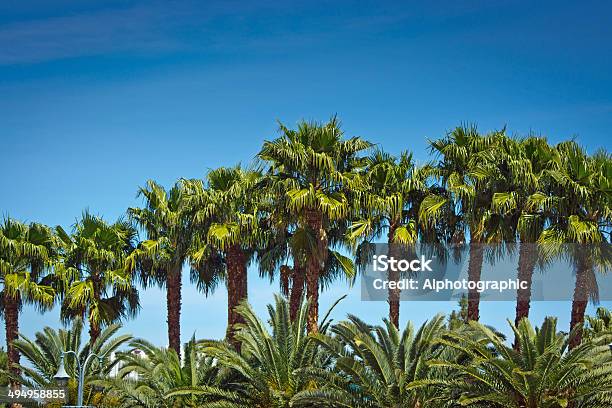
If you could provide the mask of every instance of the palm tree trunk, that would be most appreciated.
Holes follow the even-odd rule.
[[[90,345],[93,345],[99,336],[100,334],[100,325],[99,321],[93,318],[90,312],[89,321],[89,327]],[[98,273],[92,273],[93,299],[97,302],[99,302],[101,298],[101,286],[100,277]]]
[[[393,288],[389,287],[388,291],[389,319],[396,328],[399,328],[400,300],[400,291],[397,287]],[[396,244],[394,244],[394,239],[396,227],[394,224],[389,227],[388,240],[388,256],[398,259],[396,256]],[[400,278],[399,270],[392,268],[388,268],[388,278],[389,282],[398,282]]]
[[[240,344],[235,340],[236,325],[244,321],[235,308],[248,296],[247,289],[247,275],[246,258],[242,248],[238,245],[231,245],[227,252],[227,266],[228,314],[228,323],[226,337],[231,344],[239,350]]]
[[[531,289],[533,274],[535,267],[537,250],[534,243],[519,242],[519,249],[518,272],[517,276],[520,282],[526,282],[527,284],[525,289],[521,288],[517,289],[517,298],[515,320],[515,325],[518,326],[519,322],[524,318],[528,318],[530,310]]]
[[[292,273],[293,273],[292,268],[287,265],[282,265],[280,268],[280,289],[281,293],[285,298],[289,298],[290,294],[289,286]]]
[[[583,326],[586,309],[588,303],[589,291],[589,287],[588,280],[591,267],[587,257],[580,253],[576,265],[576,279],[573,297],[572,306],[570,328],[570,337],[569,348],[572,349],[580,345],[582,338]]]
[[[5,333],[6,337],[8,364],[10,373],[16,376],[20,376],[20,371],[16,366],[20,361],[20,356],[18,350],[13,346],[13,342],[18,338],[19,328],[19,310],[20,298],[18,293],[14,296],[8,296],[5,290],[4,297]],[[15,387],[19,385],[11,380],[11,386]]]
[[[182,264],[173,267],[168,271],[167,282],[167,314],[168,334],[169,348],[174,350],[180,358],[181,355],[180,319],[181,311],[181,304],[182,298],[181,294],[182,278]]]
[[[90,344],[91,344],[95,343],[101,332],[99,323],[93,321],[90,317],[89,322],[89,328]]]
[[[304,282],[305,278],[304,273],[304,268],[299,265],[294,258],[294,265],[293,269],[291,290],[290,299],[290,317],[291,321],[294,321],[299,311],[302,300],[304,288]]]
[[[468,278],[469,281],[474,282],[479,282],[481,278],[483,259],[483,253],[484,249],[481,243],[471,241],[469,249]],[[470,320],[479,321],[479,312],[480,294],[476,288],[468,290],[468,313],[467,318]]]
[[[325,232],[322,225],[322,220],[323,216],[320,210],[312,209],[306,210],[306,221],[309,228],[315,237],[316,247],[316,253],[309,256],[306,265],[306,276],[307,296],[309,300],[308,329],[309,333],[318,333],[319,281],[319,277],[327,255],[327,242]]]

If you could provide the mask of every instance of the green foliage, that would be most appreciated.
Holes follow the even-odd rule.
[[[0,346],[0,387],[3,387],[8,386],[9,382],[8,367],[9,369],[8,362],[8,357],[6,352],[4,348]]]
[[[130,342],[131,350],[117,354],[120,369],[116,377],[97,380],[95,384],[103,387],[106,391],[104,399],[100,402],[100,407],[134,407],[147,408],[170,407],[198,407],[204,402],[199,393],[203,390],[213,389],[222,393],[215,385],[220,374],[219,366],[210,358],[197,351],[195,339],[188,342],[185,348],[185,355],[182,363],[173,349],[158,348],[145,340],[139,339]]]
[[[440,398],[429,389],[417,386],[422,382],[427,382],[434,378],[443,378],[444,370],[426,365],[428,361],[442,357],[452,358],[437,341],[445,331],[444,316],[438,315],[415,331],[410,322],[401,333],[393,324],[385,320],[385,326],[370,326],[355,316],[350,316],[348,321],[341,322],[331,328],[331,336],[320,334],[315,337],[334,362],[332,371],[317,370],[315,373],[326,386],[316,390],[307,391],[301,394],[299,400],[304,403],[308,402],[318,406],[385,407],[394,406],[430,406]]]
[[[608,309],[604,307],[598,307],[594,316],[586,316],[585,338],[593,338],[606,333],[612,333],[612,312]]]
[[[300,122],[295,130],[280,124],[280,137],[264,143],[257,157],[259,168],[223,167],[209,171],[204,180],[180,179],[169,190],[150,180],[139,192],[146,205],[128,210],[128,215],[146,234],[146,239],[136,245],[136,229],[126,221],[110,224],[86,211],[69,234],[60,227],[54,231],[40,223],[23,224],[7,217],[0,227],[0,311],[7,323],[7,338],[17,334],[18,310],[26,303],[48,311],[61,296],[61,317],[75,322],[71,330],[44,329],[32,340],[22,337],[13,344],[28,362],[11,369],[0,352],[1,382],[11,380],[37,387],[52,385],[62,349],[76,350],[82,362],[90,350],[107,356],[103,364],[87,366],[87,397],[89,403],[111,407],[293,407],[306,406],[355,407],[602,407],[612,405],[612,365],[607,345],[612,339],[612,316],[606,308],[587,318],[583,342],[579,345],[586,298],[597,300],[596,272],[612,266],[610,244],[612,227],[612,159],[606,151],[589,154],[573,140],[551,145],[541,137],[510,138],[504,129],[481,135],[475,126],[459,126],[429,145],[437,163],[417,166],[408,151],[394,157],[359,137],[345,138],[336,116],[326,123]],[[387,232],[389,243],[444,242],[460,246],[466,243],[539,243],[538,262],[543,264],[561,256],[572,260],[577,276],[571,336],[557,331],[555,319],[549,318],[537,329],[525,319],[512,328],[516,339],[513,347],[492,328],[468,320],[478,318],[477,299],[461,299],[460,310],[445,318],[439,315],[416,330],[409,324],[401,331],[389,322],[374,327],[353,316],[333,326],[325,321],[314,336],[318,319],[318,290],[341,276],[353,282],[372,242]],[[239,314],[235,338],[241,347],[218,341],[189,341],[180,359],[180,278],[183,265],[190,264],[192,281],[208,295],[222,280],[234,284],[233,306],[246,296],[246,267],[256,259],[261,273],[272,279],[279,268],[285,268],[285,289],[288,293],[291,273],[304,274],[310,303],[303,301],[294,319],[290,319],[290,305],[278,296],[269,308],[269,326],[259,319],[246,302],[230,310]],[[145,286],[167,286],[170,350],[156,347],[142,339],[131,342],[132,351],[110,355],[132,338],[128,336],[113,337],[119,327],[113,323],[136,314],[139,306],[133,275]],[[82,317],[88,318],[93,335],[106,325],[93,345],[81,345]],[[536,265],[526,250],[518,275],[530,277]],[[474,251],[473,276],[480,276],[481,253]],[[73,357],[66,357],[66,370],[76,377]],[[528,312],[530,296],[523,296],[522,313]],[[121,365],[117,379],[108,375],[117,364]],[[93,392],[93,384],[106,388],[104,394]],[[69,387],[73,395],[77,384],[71,380]]]
[[[237,376],[236,383],[227,385],[224,389],[227,393],[223,395],[216,391],[203,390],[201,394],[218,401],[218,406],[237,407],[251,406],[264,407],[281,407],[300,406],[300,395],[305,391],[323,385],[324,381],[319,381],[312,376],[313,372],[324,369],[330,365],[330,356],[322,352],[315,342],[307,333],[307,323],[308,303],[303,302],[295,320],[291,322],[288,302],[279,296],[275,297],[275,306],[268,305],[270,331],[254,312],[248,304],[240,305],[238,311],[246,321],[240,328],[236,336],[242,345],[241,352],[237,352],[225,342],[205,341],[200,343],[201,350]],[[319,330],[324,333],[328,324],[324,319]]]
[[[137,289],[132,284],[132,274],[124,267],[126,259],[134,251],[136,231],[128,222],[120,220],[113,224],[109,224],[100,217],[93,215],[86,211],[75,225],[72,235],[67,234],[61,227],[57,227],[58,234],[62,241],[64,250],[64,267],[67,286],[62,307],[62,317],[67,320],[86,315],[90,325],[98,328],[118,321],[126,317],[134,316],[140,307]]]
[[[22,302],[34,304],[42,311],[47,310],[53,306],[56,300],[56,280],[51,272],[59,260],[58,245],[58,239],[49,227],[37,223],[25,224],[7,217],[0,226],[0,281],[2,288],[0,295],[0,314],[4,314],[5,299],[13,299],[21,308]]]
[[[517,340],[516,349],[506,344],[500,336],[480,323],[469,322],[481,339],[459,333],[447,333],[439,343],[469,356],[469,364],[459,364],[440,359],[427,362],[430,366],[448,368],[453,374],[446,378],[429,382],[450,400],[455,399],[461,406],[490,407],[566,407],[571,403],[578,407],[606,407],[612,402],[612,363],[608,346],[610,335],[588,341],[573,349],[568,350],[569,336],[556,330],[556,318],[547,318],[540,328],[535,328],[524,318],[517,327],[510,323]]]
[[[41,332],[37,332],[34,339],[30,339],[22,335],[13,343],[28,363],[18,365],[21,373],[18,377],[11,375],[12,379],[26,386],[37,388],[53,387],[57,385],[53,377],[57,373],[63,351],[75,351],[82,366],[88,355],[93,352],[103,357],[101,366],[96,358],[85,367],[85,399],[94,398],[95,391],[90,387],[95,379],[108,376],[118,361],[112,355],[121,347],[132,339],[130,335],[116,335],[122,326],[113,324],[102,330],[98,338],[93,344],[82,342],[83,322],[77,317],[69,330],[61,329],[57,331],[49,327],[44,328]],[[70,354],[64,357],[65,368],[71,379],[68,384],[72,403],[76,398],[77,365],[74,355]]]

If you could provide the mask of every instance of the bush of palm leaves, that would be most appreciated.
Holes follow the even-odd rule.
[[[41,388],[58,386],[53,376],[58,372],[62,352],[71,350],[77,353],[80,364],[83,365],[88,355],[92,352],[103,357],[101,366],[97,361],[88,364],[85,368],[85,404],[99,397],[91,386],[95,379],[109,376],[118,361],[112,357],[117,350],[132,339],[130,334],[116,335],[121,328],[119,324],[110,325],[101,331],[99,336],[93,344],[82,342],[83,321],[77,318],[68,330],[61,329],[57,330],[47,327],[36,333],[34,339],[30,339],[22,335],[14,343],[15,347],[28,362],[19,366],[21,373],[19,377],[12,377],[16,382],[30,387]],[[68,386],[71,403],[76,399],[77,377],[77,367],[74,356],[70,354],[64,357],[65,368],[70,378]]]
[[[158,348],[146,340],[138,339],[130,343],[132,350],[118,354],[121,367],[116,377],[99,380],[95,383],[107,391],[104,400],[100,403],[100,407],[119,407],[148,408],[171,407],[193,407],[200,406],[205,401],[201,396],[201,392],[212,387],[214,392],[219,390],[214,387],[218,379],[223,379],[219,366],[215,365],[212,359],[197,351],[195,338],[186,344],[183,363],[173,348]]]
[[[290,303],[277,294],[274,306],[268,304],[269,322],[270,330],[247,303],[242,303],[237,310],[244,319],[245,323],[240,325],[236,336],[242,345],[240,353],[233,349],[227,342],[213,341],[202,341],[200,345],[203,352],[212,357],[220,364],[238,375],[237,381],[233,384],[228,384],[222,392],[209,389],[200,392],[216,403],[206,406],[241,407],[249,406],[260,407],[284,407],[303,406],[300,394],[307,390],[315,389],[323,384],[313,377],[309,370],[329,367],[331,362],[329,354],[323,352],[307,333],[308,312],[309,302],[303,302],[294,321],[290,320]],[[328,313],[319,326],[320,332],[325,332],[329,326]]]
[[[586,323],[584,333],[585,338],[593,338],[605,333],[612,333],[612,312],[608,309],[604,307],[598,307],[594,316],[586,316]]]
[[[333,371],[320,370],[312,373],[326,381],[326,387],[301,393],[298,400],[303,403],[307,402],[323,407],[431,407],[438,403],[439,396],[427,388],[411,387],[414,382],[443,377],[445,370],[427,365],[428,360],[440,358],[451,360],[455,358],[456,353],[448,354],[448,350],[439,343],[440,336],[446,332],[445,316],[437,315],[430,321],[425,323],[416,331],[410,322],[401,332],[388,320],[384,320],[384,326],[371,326],[354,316],[333,326],[330,330],[333,336],[323,335],[316,335],[317,341],[334,360]]]
[[[481,334],[486,341],[476,340],[472,337],[450,332],[439,342],[470,357],[469,364],[460,364],[442,360],[429,361],[429,366],[446,368],[455,372],[447,378],[427,382],[426,386],[433,386],[449,400],[454,400],[461,406],[494,408],[499,407],[606,407],[612,405],[612,362],[608,346],[611,336],[601,336],[585,342],[573,349],[569,348],[569,334],[557,331],[556,319],[548,317],[539,328],[534,328],[527,319],[521,320],[518,327],[509,322],[514,332],[517,344],[517,349],[505,343],[501,337],[480,323],[469,322],[473,329]]]

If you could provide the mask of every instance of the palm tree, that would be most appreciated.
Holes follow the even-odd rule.
[[[312,122],[300,122],[296,131],[280,124],[281,137],[271,141],[266,141],[258,155],[259,159],[269,164],[271,171],[275,176],[276,182],[286,193],[288,209],[298,221],[300,226],[307,236],[303,242],[308,242],[308,258],[305,266],[307,294],[310,303],[309,328],[310,332],[317,332],[318,314],[319,279],[329,255],[327,229],[332,222],[348,217],[350,204],[347,198],[347,190],[355,187],[358,182],[354,170],[362,164],[358,157],[360,153],[370,148],[370,143],[358,137],[343,139],[339,121],[334,116],[330,121],[324,124]]]
[[[470,357],[470,364],[458,364],[442,360],[429,362],[431,366],[445,368],[456,372],[445,379],[430,381],[429,385],[437,388],[441,394],[455,397],[456,402],[462,406],[495,408],[500,407],[566,407],[573,403],[575,407],[607,407],[612,401],[612,364],[607,343],[612,339],[609,335],[592,342],[587,342],[573,349],[569,349],[569,335],[556,331],[556,318],[547,318],[539,329],[534,329],[526,318],[520,321],[518,328],[509,322],[518,342],[517,350],[506,344],[503,339],[488,328],[476,322],[469,323],[486,341],[475,340],[469,336],[448,332],[441,343]]]
[[[300,232],[298,222],[288,209],[286,191],[277,187],[281,186],[272,170],[262,175],[259,187],[265,191],[265,198],[259,203],[263,211],[262,227],[268,230],[269,234],[265,244],[257,253],[257,262],[261,276],[268,276],[272,280],[278,271],[281,294],[290,300],[290,317],[294,320],[302,302],[305,279],[304,265],[307,255],[304,248],[298,247]]]
[[[431,194],[422,201],[420,217],[424,224],[447,223],[454,235],[462,235],[458,232],[466,226],[470,236],[468,270],[468,280],[476,282],[480,280],[484,255],[484,244],[487,240],[487,222],[490,216],[490,208],[494,193],[499,192],[496,188],[496,183],[500,176],[499,170],[496,165],[496,153],[500,139],[504,137],[505,129],[482,137],[474,126],[462,126],[454,129],[444,138],[430,142],[431,151],[442,157],[437,169],[443,186],[447,191],[443,194]],[[468,290],[468,320],[479,320],[480,293],[476,290]],[[453,241],[462,242],[463,238],[453,237]]]
[[[156,182],[149,180],[146,186],[139,189],[138,196],[143,197],[145,202],[145,208],[128,208],[128,214],[146,234],[146,239],[139,244],[137,249],[129,259],[128,264],[131,270],[138,270],[140,279],[145,287],[153,284],[166,288],[167,321],[168,329],[168,344],[179,356],[181,352],[181,335],[180,324],[182,295],[181,291],[183,266],[189,258],[192,236],[192,227],[189,214],[186,212],[184,203],[185,189],[182,182],[177,182],[171,189],[167,190]]]
[[[418,217],[420,203],[427,193],[427,168],[417,168],[414,163],[411,154],[403,152],[398,159],[378,149],[366,160],[367,166],[365,176],[367,188],[361,196],[363,202],[360,206],[359,218],[351,224],[349,237],[352,241],[362,236],[368,241],[378,238],[386,229],[388,238],[389,256],[399,258],[398,245],[414,244],[419,234]],[[389,307],[389,319],[395,327],[399,328],[400,289],[389,289],[388,299]],[[399,281],[399,272],[389,269],[389,281]]]
[[[33,223],[27,225],[7,217],[0,227],[0,281],[2,285],[2,291],[0,295],[0,311],[5,321],[6,339],[9,371],[14,375],[19,375],[19,352],[13,343],[17,339],[19,330],[19,312],[24,303],[34,304],[42,311],[49,309],[56,301],[56,292],[52,286],[54,279],[49,273],[52,267],[58,260],[58,242],[51,229],[41,224]]]
[[[224,389],[225,394],[209,389],[198,390],[200,394],[217,401],[217,405],[210,406],[243,407],[247,406],[288,408],[292,406],[300,406],[300,395],[308,390],[325,384],[316,380],[312,375],[313,370],[322,370],[328,368],[331,361],[328,355],[321,352],[315,341],[307,334],[307,324],[309,308],[307,302],[303,302],[294,321],[290,319],[289,303],[277,294],[274,306],[268,305],[270,331],[248,304],[244,302],[237,308],[245,322],[235,335],[243,345],[240,353],[224,342],[203,340],[200,344],[203,353],[212,357],[222,366],[227,368],[237,376],[233,384],[227,384]],[[320,331],[324,332],[330,323],[326,317],[321,323]]]
[[[116,357],[121,367],[116,377],[105,378],[96,381],[92,384],[104,387],[106,396],[99,406],[104,407],[156,408],[161,407],[199,407],[205,402],[194,393],[190,393],[191,389],[215,389],[221,368],[210,358],[196,351],[196,342],[193,338],[185,345],[185,358],[182,364],[180,358],[172,348],[159,348],[142,339],[136,339],[130,343],[131,351],[117,353]]]
[[[517,238],[519,255],[517,276],[520,281],[527,282],[527,286],[517,289],[515,325],[518,325],[521,319],[529,316],[532,278],[536,265],[543,262],[536,243],[545,226],[547,216],[534,205],[546,187],[545,170],[550,169],[556,156],[554,151],[544,138],[530,137],[520,140],[502,136],[499,140],[495,154],[495,163],[500,175],[497,180],[491,203],[491,210],[487,217],[489,241],[514,244]]]
[[[341,407],[427,407],[439,402],[439,396],[424,387],[416,386],[421,382],[443,377],[444,371],[426,364],[431,360],[441,358],[453,359],[437,341],[445,332],[445,316],[439,315],[425,323],[415,332],[411,323],[407,324],[403,331],[399,331],[392,323],[386,320],[384,326],[370,326],[355,316],[349,316],[349,320],[338,323],[330,329],[333,336],[317,335],[315,338],[332,357],[335,362],[333,372],[318,370],[317,374],[327,386],[320,389],[303,392],[298,401],[311,403],[315,406]]]
[[[607,245],[601,245],[608,242],[606,235],[610,233],[612,222],[612,197],[610,191],[612,168],[612,160],[609,154],[601,152],[589,157],[584,150],[574,141],[559,143],[556,147],[558,153],[554,169],[547,171],[550,185],[550,194],[539,196],[536,204],[548,213],[548,225],[539,238],[540,243],[556,248],[557,252],[569,257],[575,266],[576,280],[572,306],[570,329],[573,335],[569,347],[576,347],[581,341],[585,311],[589,298],[597,299],[595,271],[597,267],[609,267],[612,262],[612,255]],[[571,242],[572,245],[560,246]]]
[[[14,342],[16,349],[20,351],[29,363],[18,366],[23,374],[13,378],[28,387],[39,388],[57,387],[54,377],[58,371],[63,352],[72,350],[77,353],[79,361],[83,365],[88,355],[93,352],[102,357],[102,364],[92,363],[84,367],[85,373],[85,388],[86,402],[90,402],[99,397],[92,388],[93,380],[109,376],[119,361],[111,357],[117,350],[133,338],[127,334],[116,336],[121,327],[119,324],[112,324],[103,329],[95,342],[82,343],[83,322],[80,318],[76,318],[68,330],[61,329],[57,331],[49,327],[45,327],[42,331],[37,332],[34,339],[30,339],[22,335]],[[65,368],[70,377],[68,386],[70,397],[70,402],[74,403],[76,399],[77,379],[77,365],[71,353],[64,358]]]
[[[307,228],[303,228],[287,209],[287,200],[286,191],[276,189],[281,183],[274,183],[274,173],[263,176],[261,187],[266,189],[265,200],[261,201],[263,212],[262,225],[269,233],[266,237],[264,246],[257,251],[257,262],[259,266],[261,276],[269,276],[272,281],[275,274],[279,270],[279,280],[282,294],[290,300],[290,312],[291,320],[295,319],[302,303],[305,286],[305,265],[307,261],[311,247],[311,237]],[[319,287],[323,290],[342,276],[352,283],[355,277],[355,266],[353,260],[341,253],[339,249],[346,249],[348,220],[337,220],[329,225],[326,232],[329,255],[319,276]]]
[[[237,304],[248,298],[247,277],[247,268],[255,251],[263,246],[267,232],[259,226],[261,218],[258,206],[260,191],[257,187],[261,176],[257,171],[244,170],[239,166],[231,168],[220,168],[210,171],[207,176],[208,189],[201,180],[193,180],[185,181],[188,191],[186,203],[193,215],[194,224],[199,233],[197,241],[194,245],[193,263],[196,267],[207,268],[207,263],[211,257],[216,264],[220,258],[225,266],[225,273],[228,296],[228,318],[227,337],[235,346],[239,345],[234,340],[235,325],[241,322],[241,317],[236,311]]]
[[[87,316],[89,326],[90,342],[95,342],[103,326],[114,323],[126,317],[134,317],[140,307],[137,289],[133,286],[131,273],[125,269],[125,262],[134,250],[136,232],[132,225],[122,220],[109,224],[101,218],[85,211],[80,219],[74,226],[71,236],[60,225],[56,229],[64,248],[64,268],[70,272],[62,306],[62,317],[67,320]]]

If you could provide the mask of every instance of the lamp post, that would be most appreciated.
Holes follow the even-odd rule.
[[[60,386],[65,386],[70,378],[64,367],[64,356],[70,354],[74,355],[77,366],[78,382],[77,406],[82,407],[83,405],[83,393],[85,372],[89,363],[93,357],[97,357],[101,366],[103,359],[104,358],[95,353],[90,353],[86,358],[83,364],[81,366],[77,353],[71,350],[69,351],[63,351],[60,360],[58,371],[53,378],[57,381]]]

